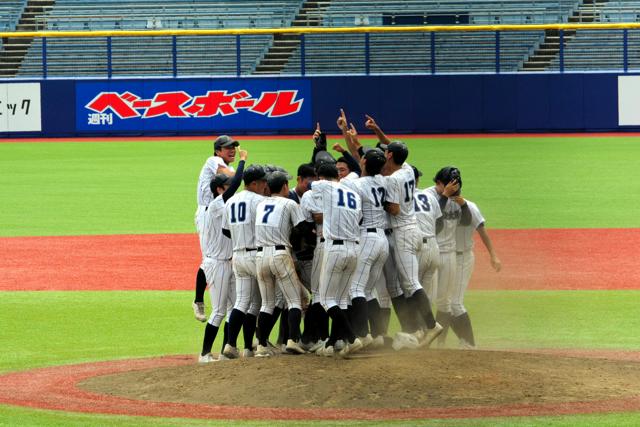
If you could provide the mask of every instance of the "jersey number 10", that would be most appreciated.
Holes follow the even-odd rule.
[[[246,202],[239,202],[237,205],[234,203],[230,205],[230,212],[231,214],[230,223],[244,222],[246,219]]]

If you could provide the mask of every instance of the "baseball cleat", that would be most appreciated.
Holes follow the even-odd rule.
[[[415,349],[419,347],[419,344],[415,336],[412,334],[401,332],[397,332],[393,340],[392,347],[394,350],[398,351],[404,348]]]
[[[193,301],[192,306],[196,320],[203,322],[205,322],[207,319],[205,312],[205,307],[203,302],[194,302]]]
[[[334,347],[332,346],[324,346],[322,347],[316,351],[316,355],[320,356],[329,357],[333,357],[335,353],[334,351]]]
[[[220,353],[217,360],[219,361],[223,361],[230,360],[229,358],[224,355],[225,354]]]
[[[352,343],[347,343],[344,347],[339,353],[340,356],[346,356],[350,354],[353,354],[360,350],[364,347],[362,342],[359,338],[355,338],[354,342]]]
[[[215,359],[211,353],[207,353],[206,355],[199,355],[198,361],[200,364],[204,364],[208,363],[217,362],[218,360],[216,357]]]
[[[385,346],[385,343],[384,338],[382,335],[378,335],[378,336],[372,339],[372,343],[370,344],[371,348],[380,348]]]
[[[326,342],[326,340],[319,340],[313,344],[309,349],[308,351],[311,353],[315,353],[316,352],[320,349],[323,348]]]
[[[286,352],[292,354],[305,354],[306,352],[300,345],[300,344],[296,342],[291,339],[288,339],[286,346]]]
[[[263,358],[270,357],[274,356],[274,353],[272,349],[271,349],[267,346],[258,345],[255,353],[255,357],[258,358]]]
[[[244,349],[242,355],[243,358],[249,358],[254,357],[254,351],[248,349]]]
[[[232,347],[230,344],[226,344],[223,351],[223,355],[230,359],[235,359],[239,358],[239,352],[237,348],[236,347]]]
[[[459,348],[463,350],[476,350],[477,348],[476,346],[471,344],[465,340],[464,339],[460,339],[459,344]]]
[[[443,329],[443,328],[437,321],[433,329],[427,329],[425,334],[424,335],[423,342],[421,342],[421,346],[424,346],[429,347],[434,340],[442,333]]]
[[[282,351],[279,345],[277,346],[268,341],[267,344],[267,346],[272,353],[272,354],[276,355],[277,354],[281,354],[282,352]]]
[[[359,337],[360,341],[362,342],[363,348],[369,347],[374,341],[373,336],[372,338],[371,334],[367,334],[367,335],[363,337]]]
[[[334,346],[335,350],[338,351],[342,350],[346,345],[345,341],[341,340],[337,340]]]

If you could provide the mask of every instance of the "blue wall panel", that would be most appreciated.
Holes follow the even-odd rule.
[[[275,133],[310,134],[318,120],[326,131],[335,132],[339,109],[343,108],[359,130],[364,128],[364,114],[370,114],[390,133],[424,133],[584,131],[588,130],[609,131],[619,130],[618,113],[617,74],[605,73],[581,74],[522,74],[368,76],[197,79],[62,80],[41,81],[43,113],[41,136],[144,134],[217,134],[224,133],[247,134]],[[111,90],[119,95],[129,90],[144,99],[152,99],[159,92],[186,91],[192,99],[213,90],[225,90],[230,93],[246,88],[256,100],[260,94],[282,90],[298,90],[297,99],[304,98],[304,103],[299,112],[283,117],[272,117],[244,109],[230,116],[145,119],[137,118],[122,120],[114,118],[114,124],[89,125],[91,111],[85,107],[97,93]]]

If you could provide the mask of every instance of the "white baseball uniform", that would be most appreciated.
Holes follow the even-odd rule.
[[[280,289],[287,303],[289,309],[302,309],[301,302],[301,292],[303,287],[297,276],[291,253],[290,235],[293,227],[304,221],[304,216],[298,204],[292,200],[284,197],[267,197],[257,205],[255,223],[256,244],[258,248],[256,259],[257,276],[262,302],[260,311],[272,314],[276,303],[276,286]]]
[[[445,208],[442,212],[443,228],[437,233],[436,237],[440,254],[440,262],[437,272],[436,305],[439,312],[451,313],[451,300],[456,278],[456,229],[460,221],[461,215],[461,207],[451,199],[448,199],[446,203]],[[426,191],[430,192],[437,201],[440,197],[436,191],[435,187],[429,187]]]
[[[485,220],[476,204],[467,200],[472,219],[470,225],[459,225],[456,229],[456,277],[451,299],[451,311],[454,317],[460,316],[467,311],[463,304],[464,298],[464,294],[468,286],[470,278],[473,272],[475,259],[473,250],[474,248],[474,241],[473,236],[476,229],[485,223]]]
[[[390,237],[394,240],[395,247],[393,253],[397,271],[400,279],[400,285],[406,297],[409,297],[422,288],[419,278],[418,254],[422,246],[422,236],[418,230],[414,206],[415,176],[412,168],[408,163],[404,163],[401,168],[386,178],[388,182],[387,202],[399,204],[400,212],[396,215],[388,215],[389,223],[392,232]],[[393,297],[399,296],[397,286],[392,283],[387,283],[389,294]]]
[[[386,213],[383,208],[387,191],[387,179],[379,174],[375,176],[367,176],[355,179],[342,180],[341,184],[353,190],[360,196],[362,203],[362,221],[360,225],[360,253],[358,257],[356,269],[350,287],[351,299],[362,297],[368,300],[374,299],[372,293],[382,274],[382,270],[389,255],[389,249],[387,239],[384,230],[387,224]]]
[[[325,240],[324,252],[320,277],[319,293],[321,302],[326,311],[335,306],[346,309],[349,302],[349,286],[356,267],[359,251],[358,242],[360,235],[360,229],[359,224],[362,217],[362,203],[359,195],[342,184],[330,181],[322,180],[312,183],[313,195],[322,208],[323,220],[323,233]]]
[[[311,273],[311,283],[312,303],[320,302],[319,299],[319,287],[320,275],[324,250],[324,239],[322,231],[322,224],[316,224],[313,218],[313,214],[322,214],[322,208],[318,200],[313,197],[313,190],[311,189],[306,192],[303,195],[300,202],[300,206],[306,221],[315,223],[316,231],[317,241],[313,257]]]
[[[202,222],[204,218],[204,213],[207,207],[215,197],[210,188],[210,182],[216,174],[221,166],[230,170],[233,171],[233,167],[227,165],[222,157],[216,156],[211,156],[206,161],[202,168],[198,179],[196,199],[197,201],[197,208],[194,221],[195,221],[196,229],[201,239],[203,226]],[[201,240],[201,250],[204,251]]]
[[[439,249],[436,238],[436,220],[442,216],[442,213],[438,201],[429,190],[425,190],[415,192],[414,199],[414,207],[419,230],[422,234],[422,247],[418,255],[419,271],[419,279],[428,296],[431,301],[435,301],[435,293],[434,276],[440,262]]]
[[[230,230],[233,247],[233,256],[232,263],[236,281],[236,299],[234,308],[244,313],[248,313],[257,316],[260,309],[260,294],[258,286],[255,259],[257,251],[255,240],[255,222],[257,205],[266,197],[251,191],[245,190],[236,194],[228,200],[225,209],[225,228]]]
[[[222,230],[224,222],[224,216],[225,204],[223,198],[220,194],[208,206],[203,217],[203,238],[205,258],[201,267],[205,273],[210,295],[212,311],[208,321],[212,325],[218,327],[226,315],[230,294],[235,297],[235,282],[232,269],[232,240],[222,234]]]

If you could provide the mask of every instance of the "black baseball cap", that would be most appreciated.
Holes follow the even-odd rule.
[[[386,162],[386,159],[383,151],[379,148],[363,147],[364,155],[364,160],[366,161],[365,168],[368,174],[375,175],[380,173],[382,169]]]
[[[215,194],[217,188],[225,185],[228,184],[231,178],[228,176],[224,174],[216,174],[212,179],[210,183],[210,187],[211,191]]]
[[[245,185],[249,185],[251,183],[255,181],[262,180],[266,180],[266,173],[264,169],[261,165],[251,165],[245,169],[243,177],[243,181]]]
[[[337,162],[336,161],[332,155],[326,151],[318,151],[315,157],[315,165],[316,169],[322,164],[328,163],[330,164],[334,164]]]
[[[221,148],[234,147],[238,147],[240,143],[236,140],[227,135],[220,135],[214,142],[214,151],[220,150]]]
[[[379,142],[376,144],[376,148],[381,149],[379,150],[386,151],[388,146],[388,145],[381,142]]]

